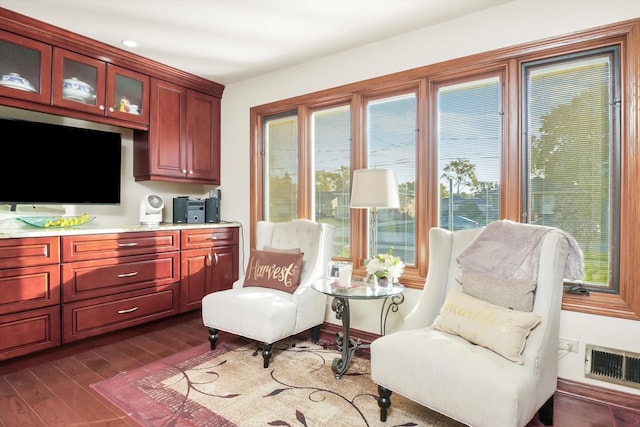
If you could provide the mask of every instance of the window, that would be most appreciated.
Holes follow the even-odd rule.
[[[618,47],[614,47],[523,64],[524,114],[526,153],[524,168],[528,171],[523,208],[531,223],[558,227],[574,235],[583,251],[586,275],[584,281],[594,290],[618,291],[617,276],[618,254],[611,248],[617,248],[619,219],[616,214],[620,211],[616,196],[620,190],[618,172],[620,168],[619,158],[620,130],[619,126],[620,100]]]
[[[400,209],[379,209],[377,219],[378,253],[385,253],[391,250],[393,254],[400,257],[406,265],[415,265],[415,192],[416,170],[416,131],[417,99],[414,93],[367,101],[367,140],[368,168],[389,168],[396,172],[399,187]]]
[[[305,217],[334,225],[337,230],[332,256],[353,261],[356,267],[364,268],[363,261],[371,255],[368,227],[368,211],[350,209],[351,173],[360,168],[392,168],[399,179],[400,209],[381,209],[378,213],[378,253],[391,251],[401,257],[407,266],[415,265],[416,255],[415,187],[417,166],[417,93],[415,84],[404,84],[395,89],[388,88],[382,93],[338,97],[335,102],[300,105],[295,113],[286,110],[278,113],[278,107],[268,109],[269,113],[253,119],[256,124],[261,123],[259,143],[254,143],[254,159],[260,159],[255,168],[259,184],[251,194],[263,194],[255,210],[257,220],[285,221],[292,218]],[[363,108],[354,109],[352,105],[360,102]],[[357,215],[357,228],[353,228],[354,220],[353,215]]]
[[[314,194],[315,220],[332,224],[336,227],[336,236],[332,253],[333,257],[349,258],[350,212],[349,203],[351,147],[350,128],[350,107],[346,105],[315,111],[311,114],[311,138],[313,149]]]
[[[298,202],[298,122],[296,114],[288,114],[266,118],[264,124],[264,163],[265,177],[263,190],[264,198],[263,203],[264,219],[277,222],[297,218],[298,214],[297,206]]]
[[[563,309],[601,315],[640,320],[640,274],[634,254],[640,253],[637,180],[640,175],[640,113],[637,89],[640,85],[640,39],[632,35],[640,33],[640,19],[589,30],[552,40],[511,47],[381,77],[360,82],[252,108],[252,219],[312,218],[336,224],[339,233],[333,256],[353,261],[356,275],[364,273],[363,260],[370,255],[369,222],[366,210],[347,209],[351,174],[356,169],[371,167],[394,169],[399,179],[401,208],[379,211],[378,252],[391,248],[407,265],[401,282],[409,287],[422,288],[428,271],[429,229],[436,226],[458,229],[481,227],[499,218],[560,227],[575,236],[585,255],[586,277],[582,284],[591,290],[590,296],[563,294]]]
[[[497,76],[460,83],[439,86],[437,97],[439,167],[438,165],[439,187],[439,225],[444,228],[455,230],[479,228],[499,218],[499,206],[502,135],[501,81]]]

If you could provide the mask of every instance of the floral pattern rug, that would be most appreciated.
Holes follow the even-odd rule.
[[[377,386],[371,381],[366,348],[358,351],[351,364],[340,380],[335,378],[330,366],[339,353],[330,346],[293,339],[286,340],[275,344],[269,367],[264,369],[261,355],[255,343],[242,339],[229,343],[219,342],[216,351],[210,351],[208,343],[149,365],[117,376],[91,386],[143,426],[347,426],[351,427],[364,426],[423,426],[456,427],[460,424],[396,394],[392,395],[392,406],[386,423],[380,423],[377,402]]]

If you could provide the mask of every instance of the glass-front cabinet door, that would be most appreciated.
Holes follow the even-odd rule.
[[[113,116],[123,120],[147,124],[149,123],[149,77],[120,67],[109,64],[107,67],[107,87],[106,91],[107,99],[107,115]]]
[[[58,48],[54,48],[53,57],[53,104],[63,107],[101,115],[105,115],[105,96],[106,64],[102,61]]]
[[[149,100],[149,77],[96,59],[54,47],[53,58],[53,104],[64,107],[137,123],[148,124],[149,120],[148,104]]]
[[[47,104],[50,104],[51,90],[51,59],[52,53],[51,46],[34,40],[0,30],[0,96]]]

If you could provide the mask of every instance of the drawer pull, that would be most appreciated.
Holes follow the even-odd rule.
[[[217,240],[218,238],[218,236],[212,235],[213,236],[209,236],[205,239],[210,240]]]
[[[138,308],[137,306],[129,309],[121,310],[118,311],[118,314],[124,314],[131,313],[137,310]]]
[[[136,242],[132,242],[134,243],[119,243],[118,246],[121,247],[129,247],[136,246],[139,244]]]
[[[133,272],[129,273],[120,274],[116,277],[121,278],[130,277],[135,276],[139,274],[138,272]]]

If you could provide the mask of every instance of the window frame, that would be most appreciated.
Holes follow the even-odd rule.
[[[610,220],[609,239],[611,259],[614,266],[610,266],[608,285],[602,286],[576,281],[565,283],[565,288],[576,287],[580,282],[580,286],[592,291],[614,294],[619,294],[619,280],[620,254],[619,250],[620,232],[620,220],[618,216],[620,204],[620,170],[621,122],[619,113],[612,112],[611,117],[610,131],[614,129],[610,143],[610,163],[615,166],[609,175],[609,187],[616,191],[611,191],[608,206],[610,213]],[[540,66],[563,64],[575,60],[583,60],[592,57],[610,56],[611,60],[611,91],[614,105],[610,106],[611,110],[620,110],[621,98],[620,76],[621,72],[620,49],[620,44],[609,44],[608,46],[576,52],[566,55],[555,55],[549,59],[537,60],[521,64],[522,101],[521,118],[523,124],[527,121],[529,113],[526,107],[527,91],[526,74],[529,69],[535,69]],[[522,171],[523,193],[521,210],[523,219],[527,217],[530,212],[531,189],[528,150],[529,141],[528,136],[522,139]],[[523,135],[527,134],[530,130],[523,130]],[[522,126],[526,129],[527,125]]]
[[[563,310],[635,320],[640,320],[640,269],[636,269],[633,254],[640,253],[640,234],[640,198],[634,188],[640,179],[640,91],[635,88],[640,87],[640,20],[636,19],[455,59],[254,107],[250,111],[251,143],[250,186],[250,219],[252,225],[262,219],[262,118],[286,111],[297,111],[299,122],[300,183],[299,214],[300,218],[312,218],[311,205],[310,170],[308,151],[308,123],[309,111],[320,106],[347,101],[351,103],[352,125],[352,170],[365,166],[363,110],[366,104],[365,99],[406,91],[410,86],[417,91],[418,137],[416,187],[416,267],[404,270],[403,281],[408,287],[421,289],[428,271],[428,229],[439,224],[436,204],[427,202],[438,199],[437,150],[434,127],[437,116],[434,85],[457,79],[478,78],[484,73],[503,72],[504,133],[500,193],[500,218],[520,221],[522,196],[521,89],[520,71],[523,63],[616,44],[620,47],[621,69],[621,114],[620,223],[619,294],[592,292],[588,296],[563,294]],[[355,266],[354,274],[361,274],[363,257],[366,253],[367,223],[366,210],[352,210],[351,215],[351,256]],[[251,245],[255,245],[254,226],[251,230]]]

